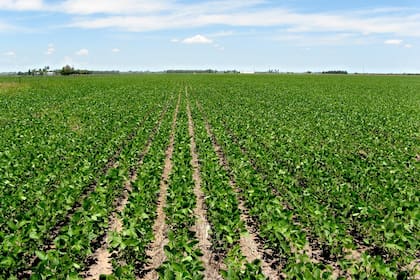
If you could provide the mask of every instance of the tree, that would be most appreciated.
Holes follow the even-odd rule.
[[[50,67],[49,66],[45,66],[42,70],[42,72],[44,75],[49,71]]]
[[[74,68],[68,65],[67,65],[63,67],[61,71],[61,74],[64,75],[70,75],[75,73],[75,72]]]

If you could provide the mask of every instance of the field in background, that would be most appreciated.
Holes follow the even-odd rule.
[[[70,77],[0,78],[0,279],[79,279],[98,279],[102,273],[111,279],[220,279],[419,279],[420,262],[420,78],[400,76],[291,75],[131,75]]]

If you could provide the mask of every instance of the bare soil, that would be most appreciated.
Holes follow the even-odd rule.
[[[155,238],[150,245],[146,253],[150,260],[145,270],[146,273],[142,279],[149,280],[157,279],[158,275],[156,269],[164,262],[165,258],[164,247],[168,242],[166,235],[167,230],[167,226],[165,222],[166,216],[164,209],[166,204],[167,190],[169,182],[169,177],[172,170],[172,157],[174,149],[175,131],[181,95],[179,95],[174,115],[172,124],[169,144],[165,153],[164,168],[160,183],[160,190],[157,208],[157,217],[153,229],[154,236]]]
[[[193,180],[195,184],[194,192],[196,197],[197,203],[194,213],[197,218],[197,221],[195,225],[192,229],[196,233],[199,243],[199,247],[203,255],[201,258],[205,269],[204,273],[205,279],[213,280],[214,279],[223,279],[218,272],[220,267],[220,264],[214,262],[211,250],[211,244],[209,235],[210,225],[206,218],[207,216],[204,198],[204,194],[201,189],[202,180],[201,179],[199,162],[195,140],[194,124],[191,115],[190,107],[188,103],[187,107],[188,121],[188,128],[191,141],[191,145],[190,146],[192,158],[191,164],[193,167]]]
[[[123,212],[128,202],[129,193],[132,193],[132,184],[137,180],[137,168],[135,167],[130,172],[130,177],[124,184],[124,189],[121,196],[114,201],[115,209],[111,214],[109,218],[109,227],[102,241],[100,241],[102,245],[96,250],[91,259],[93,264],[89,267],[85,275],[84,279],[91,280],[99,279],[100,275],[109,275],[113,272],[111,260],[112,260],[111,254],[108,249],[109,245],[110,235],[111,231],[121,232],[123,228],[123,222],[119,219],[118,214]],[[142,152],[140,153],[137,167],[142,165],[145,156],[149,151],[153,141],[153,139],[160,127],[163,119],[166,113],[167,107],[163,111],[157,123],[148,139]]]
[[[414,272],[413,278],[412,279],[416,280],[420,280],[420,259],[419,257],[420,253],[417,253],[417,259],[412,261],[406,268],[406,270]]]
[[[248,262],[252,262],[256,260],[260,260],[263,274],[270,279],[278,279],[284,277],[281,272],[274,269],[275,265],[266,261],[267,257],[265,256],[272,256],[272,252],[265,250],[262,240],[259,236],[258,230],[249,215],[239,188],[237,186],[232,176],[230,175],[230,185],[237,195],[239,211],[241,212],[240,217],[246,227],[247,232],[242,234],[239,242],[242,253]],[[208,136],[212,139],[213,148],[218,156],[220,165],[231,175],[231,171],[225,155],[214,134],[212,133],[210,125],[206,119],[206,128]]]

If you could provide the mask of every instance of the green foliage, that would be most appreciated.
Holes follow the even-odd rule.
[[[60,74],[64,76],[73,75],[82,75],[91,74],[92,72],[88,70],[83,70],[75,69],[72,67],[68,65],[66,65],[60,70]]]
[[[240,195],[264,244],[278,261],[277,267],[287,279],[332,279],[339,270],[341,279],[414,279],[416,271],[412,264],[418,257],[420,234],[419,190],[420,146],[420,84],[417,77],[384,77],[341,75],[249,75],[193,75],[101,76],[65,78],[21,77],[17,80],[0,78],[9,85],[0,95],[0,279],[28,278],[27,271],[32,271],[31,279],[78,279],[86,268],[89,260],[109,226],[109,216],[115,209],[114,200],[121,195],[125,182],[136,169],[137,175],[125,209],[119,214],[124,230],[111,233],[110,249],[113,253],[113,275],[103,275],[100,279],[133,279],[140,276],[147,261],[146,249],[152,240],[158,194],[177,93],[188,85],[189,96],[183,95],[176,128],[175,147],[165,209],[169,243],[165,248],[166,261],[157,269],[162,279],[203,279],[203,268],[195,234],[191,229],[196,222],[194,211],[196,200],[193,189],[190,143],[187,126],[186,103],[190,104],[194,122],[207,215],[211,228],[212,251],[219,252],[225,268],[221,273],[225,279],[264,279],[259,261],[248,264],[240,249],[239,240],[245,230],[237,204]],[[205,128],[206,120],[226,156],[228,171],[221,167]],[[139,166],[139,154],[153,133],[152,145]],[[240,190],[239,195],[229,185],[231,178]],[[161,115],[161,128],[154,131]],[[308,248],[316,251],[309,255]]]
[[[200,259],[202,253],[197,246],[198,242],[194,233],[189,229],[197,222],[193,212],[196,202],[192,172],[190,146],[190,138],[188,134],[186,107],[186,101],[184,97],[181,99],[175,132],[175,137],[174,152],[172,158],[173,167],[171,172],[167,196],[167,203],[165,208],[166,218],[168,243],[164,248],[166,260],[157,270],[161,279],[204,279],[202,272],[204,269]]]
[[[247,206],[260,224],[260,234],[283,256],[288,260],[284,266],[289,276],[296,275],[295,258],[302,258],[291,248],[303,249],[306,242],[321,249],[320,260],[326,263],[337,258],[344,272],[355,266],[351,277],[362,277],[355,271],[364,271],[362,275],[383,279],[394,278],[405,273],[418,252],[419,244],[419,175],[419,116],[417,108],[420,103],[418,91],[419,85],[418,80],[406,77],[282,76],[251,76],[242,79],[237,77],[203,78],[197,77],[193,95],[200,104],[226,154],[237,184],[241,186],[247,201]],[[319,269],[327,274],[331,267],[319,268],[311,264],[311,260],[303,260],[300,265],[316,276]],[[357,258],[347,262],[352,250],[367,250],[368,259]]]
[[[0,163],[1,174],[0,186],[2,202],[0,206],[1,215],[0,222],[0,278],[10,278],[30,269],[40,277],[67,275],[79,272],[84,269],[86,259],[95,249],[98,240],[108,226],[109,213],[114,209],[113,201],[120,193],[129,170],[138,163],[138,155],[150,134],[161,112],[160,101],[166,99],[165,93],[156,96],[154,84],[134,79],[134,85],[127,86],[127,81],[133,81],[130,76],[125,80],[113,79],[105,81],[99,77],[86,79],[67,80],[56,78],[40,83],[35,79],[28,81],[31,86],[16,94],[2,97],[0,106],[9,110],[1,110],[1,120],[7,120],[2,127],[0,141],[2,148],[0,155]],[[78,199],[87,189],[93,189],[85,199]],[[52,231],[56,226],[61,224],[58,232]],[[127,93],[123,96],[116,93],[122,91]],[[143,88],[143,92],[139,92],[137,88]],[[67,217],[69,211],[75,212]],[[33,258],[36,262],[31,268]]]

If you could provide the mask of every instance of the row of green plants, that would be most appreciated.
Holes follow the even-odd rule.
[[[312,88],[308,88],[306,79],[294,77],[266,84],[268,78],[262,77],[254,80],[253,87],[249,86],[249,81],[229,81],[218,88],[201,86],[199,97],[214,126],[221,129],[220,135],[225,135],[226,140],[240,148],[242,154],[246,154],[253,167],[266,182],[267,186],[276,190],[281,205],[286,205],[284,212],[292,214],[294,222],[307,233],[307,238],[322,250],[321,259],[329,261],[338,262],[342,269],[354,277],[365,278],[373,277],[386,278],[407,277],[410,272],[408,267],[415,257],[419,247],[418,205],[418,164],[415,160],[417,139],[413,138],[418,120],[411,105],[419,97],[411,91],[402,92],[397,84],[387,84],[383,81],[374,79],[364,81],[365,93],[351,78],[339,84],[336,78],[321,78]],[[351,255],[354,250],[361,252],[361,257],[351,260]]]
[[[36,255],[40,260],[32,271],[33,275],[31,278],[47,279],[51,277],[64,278],[68,277],[77,278],[80,272],[84,270],[88,265],[88,259],[101,244],[101,240],[105,234],[109,226],[109,219],[110,215],[115,208],[114,202],[121,196],[125,183],[129,178],[131,169],[136,168],[140,154],[144,148],[153,130],[157,125],[161,110],[156,110],[156,116],[147,120],[139,130],[138,134],[121,152],[117,166],[110,168],[100,179],[98,184],[93,192],[81,203],[81,207],[75,211],[68,223],[62,227],[54,240],[54,246],[45,251],[36,251]]]
[[[332,269],[330,266],[320,263],[313,263],[309,257],[302,251],[307,243],[305,233],[293,222],[293,212],[286,209],[277,196],[271,192],[270,186],[263,178],[253,167],[251,163],[250,158],[243,154],[239,146],[234,143],[225,132],[223,126],[212,126],[212,132],[225,153],[227,161],[230,167],[230,171],[237,185],[241,190],[246,206],[249,210],[250,215],[259,230],[259,234],[266,246],[271,249],[273,253],[271,257],[275,260],[273,264],[275,268],[282,275],[292,279],[324,279],[330,277]],[[211,125],[211,118],[204,114],[203,117],[209,121]]]
[[[165,158],[165,152],[168,146],[175,108],[172,102],[161,124],[159,129],[154,137],[149,151],[144,157],[141,164],[137,169],[137,179],[133,182],[131,191],[129,195],[127,204],[119,215],[122,222],[122,232],[113,231],[110,235],[110,244],[109,248],[115,257],[113,261],[114,272],[112,277],[119,279],[135,279],[147,273],[145,269],[149,259],[147,258],[146,251],[150,243],[153,239],[153,226],[157,216],[157,205]]]
[[[128,76],[112,76],[33,78],[11,81],[6,91],[0,93],[0,278],[77,279],[86,270],[93,251],[100,246],[109,227],[109,216],[115,209],[114,201],[121,195],[126,181],[135,169],[138,176],[129,195],[128,204],[120,215],[124,230],[110,234],[114,273],[110,278],[133,279],[144,276],[147,263],[146,250],[152,239],[159,189],[174,111],[174,93],[183,83],[191,86],[189,97],[181,101],[175,133],[175,147],[165,210],[169,242],[165,248],[166,260],[158,269],[160,279],[203,279],[203,268],[195,234],[191,229],[196,222],[188,123],[187,102],[191,106],[199,155],[203,189],[211,231],[212,250],[224,263],[221,273],[226,279],[263,279],[259,262],[247,263],[238,244],[241,234],[246,234],[238,206],[238,196],[243,199],[263,244],[272,252],[273,265],[286,279],[414,279],[419,270],[412,265],[418,258],[420,234],[419,186],[420,150],[419,83],[416,77],[312,76],[238,76],[222,75]],[[211,141],[219,142],[227,161],[227,172],[219,163]],[[153,141],[149,153],[144,156],[142,165],[138,166],[139,155],[150,137]],[[231,178],[240,191],[238,195],[229,184]],[[210,123],[212,136],[207,135],[206,122]],[[161,113],[168,101],[169,105],[166,115]],[[162,116],[160,129],[155,128]]]
[[[186,109],[186,98],[182,96],[180,106],[175,134],[174,152],[172,158],[172,171],[170,176],[167,197],[167,202],[164,210],[166,215],[167,233],[168,243],[164,247],[166,258],[161,266],[157,270],[161,279],[202,279],[204,267],[200,258],[203,255],[198,246],[198,241],[196,235],[191,229],[197,220],[194,214],[194,209],[196,206],[196,198],[194,192],[193,172],[191,163],[190,140],[188,132],[188,119]]]
[[[248,234],[243,221],[241,221],[237,195],[230,184],[230,180],[229,175],[219,161],[219,159],[213,147],[212,137],[207,134],[205,121],[195,107],[193,107],[192,118],[194,120],[195,134],[195,139],[200,161],[200,173],[202,181],[202,188],[205,195],[205,202],[207,209],[207,214],[211,227],[211,232],[212,252],[218,256],[220,262],[224,263],[225,269],[220,270],[222,275],[225,279],[265,279],[261,272],[261,270],[258,260],[254,263],[247,263],[246,259],[241,252],[239,242],[241,234]]]
[[[127,162],[133,163],[132,152],[148,137],[151,127],[158,117],[162,109],[157,106],[160,100],[166,99],[166,94],[144,84],[143,93],[139,91],[139,84],[134,88],[127,87],[119,81],[104,82],[100,80],[61,80],[47,81],[52,84],[36,84],[37,80],[31,80],[31,86],[20,92],[18,87],[15,94],[6,96],[0,104],[10,109],[1,113],[7,120],[7,125],[1,129],[2,152],[0,157],[2,172],[0,183],[2,200],[0,226],[0,264],[1,278],[28,277],[31,269],[35,271],[32,277],[47,275],[55,268],[45,268],[45,263],[53,259],[56,266],[61,266],[62,256],[68,249],[62,250],[54,256],[57,242],[79,239],[78,235],[83,233],[89,239],[94,241],[101,233],[88,233],[96,227],[83,226],[85,217],[90,215],[80,213],[81,209],[88,213],[89,208],[97,208],[95,200],[106,201],[108,206],[111,198],[118,194],[118,190],[110,191],[122,185],[117,183],[127,176]],[[106,223],[106,217],[103,213],[98,216],[92,215],[93,223],[103,227]],[[87,189],[96,190],[85,200],[79,198]],[[74,270],[83,269],[83,259],[75,261]],[[90,246],[80,249],[79,244],[70,250],[89,252]],[[68,230],[70,237],[61,238],[62,232]],[[118,93],[123,90],[129,91],[124,97]],[[66,264],[59,268],[66,274]],[[18,137],[12,137],[15,133],[20,133]],[[75,256],[69,256],[74,262]],[[55,250],[47,252],[51,247]]]

